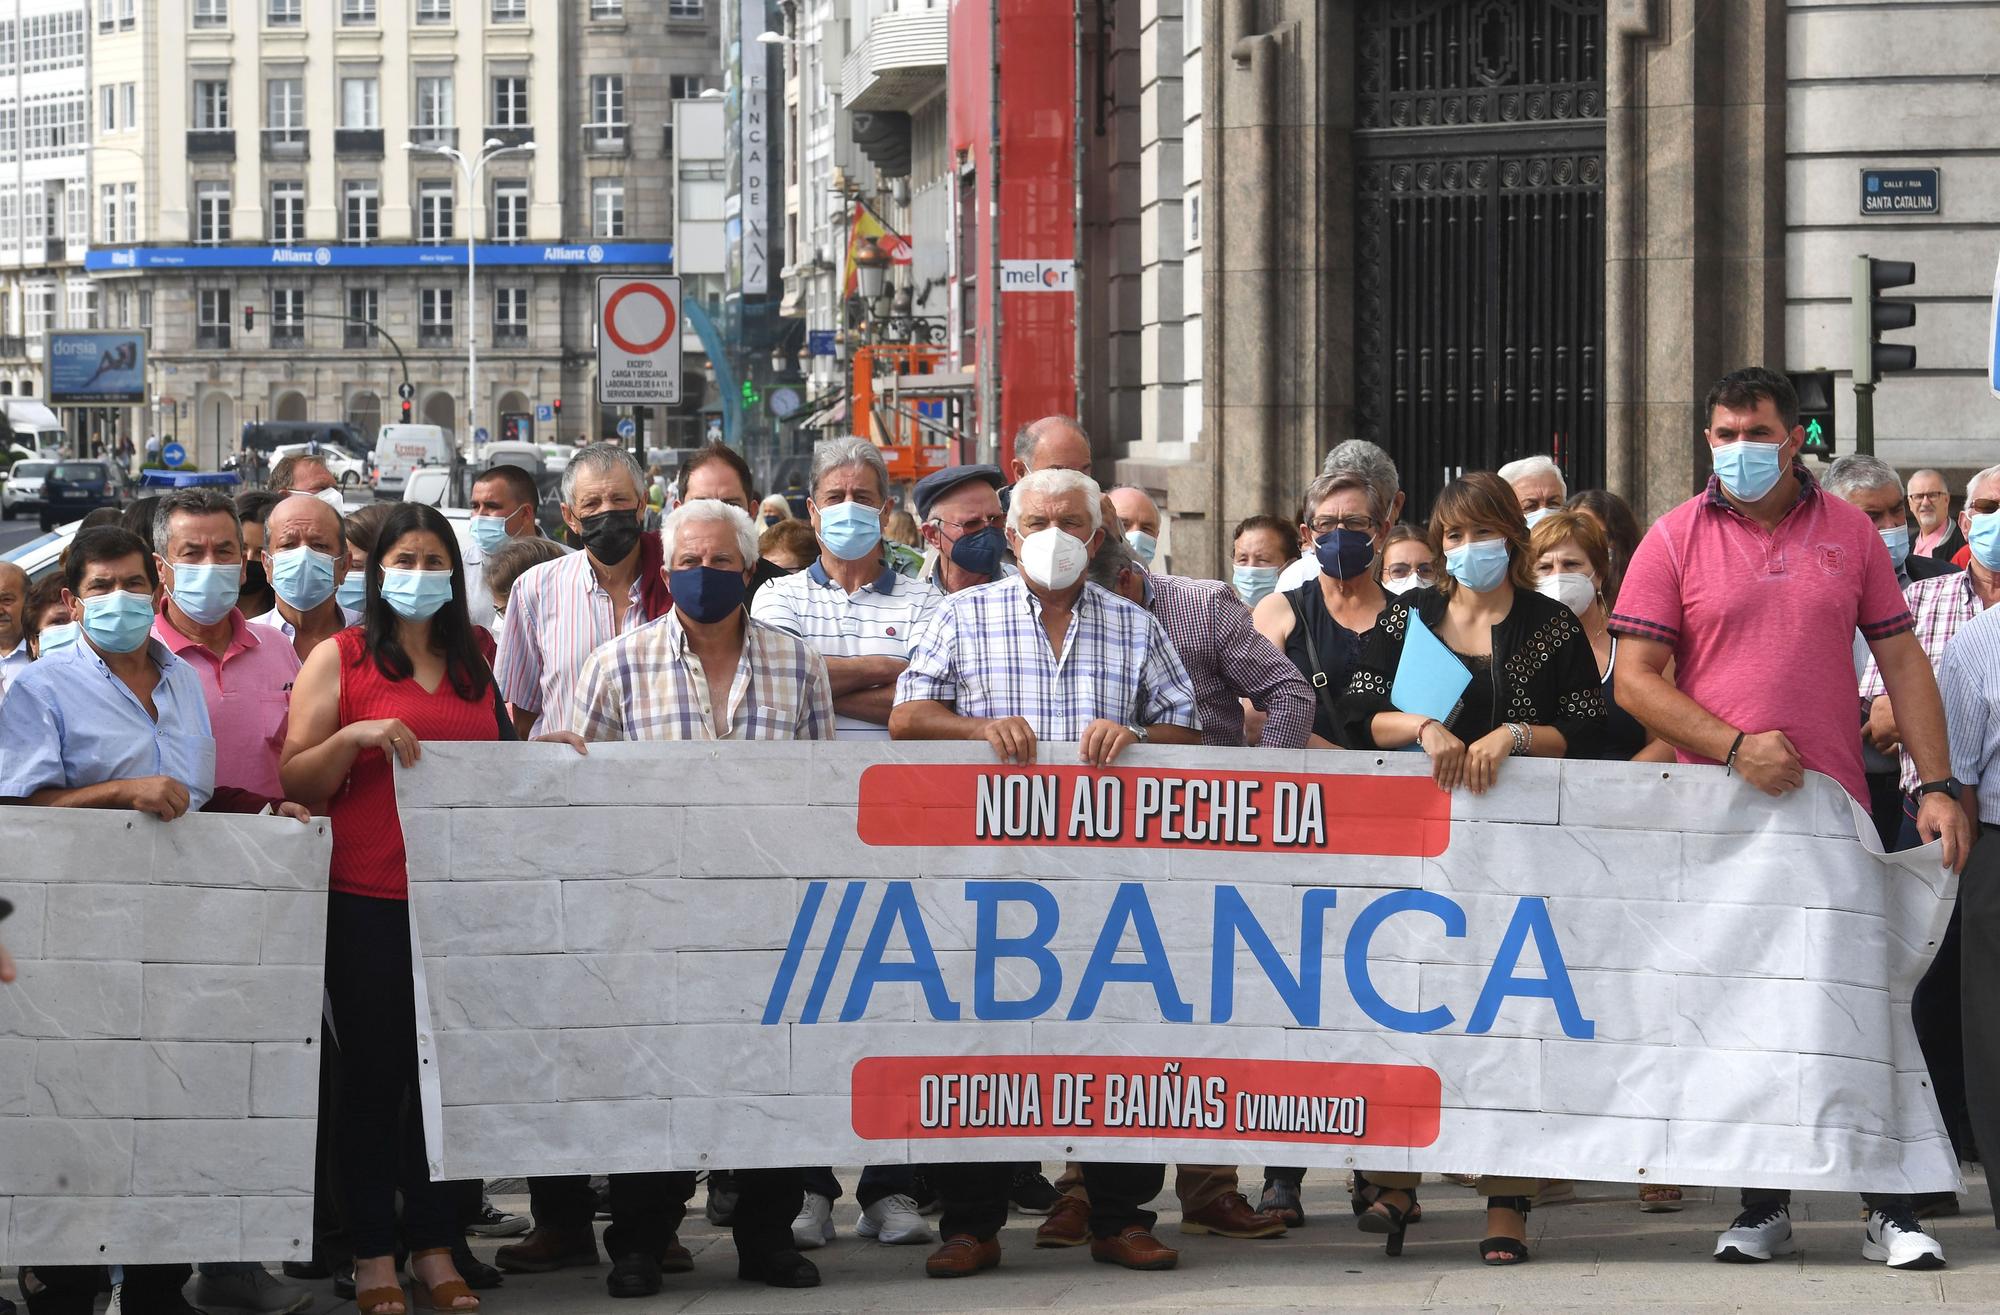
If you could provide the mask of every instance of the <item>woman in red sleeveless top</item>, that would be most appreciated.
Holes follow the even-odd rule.
[[[364,1315],[400,1315],[408,1308],[396,1274],[396,1192],[404,1197],[403,1228],[421,1307],[468,1312],[479,1307],[451,1260],[450,1248],[462,1227],[446,1184],[430,1182],[417,1094],[417,1062],[404,842],[397,813],[390,754],[405,768],[416,761],[426,740],[495,740],[503,736],[492,677],[466,609],[463,565],[449,522],[433,508],[404,502],[390,511],[367,562],[364,620],[313,650],[296,679],[280,775],[289,795],[330,816],[333,833],[325,982],[344,1061],[337,1132],[343,1155],[344,1203],[356,1257],[357,1309]]]

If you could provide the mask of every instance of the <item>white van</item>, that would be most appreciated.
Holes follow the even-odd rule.
[[[419,466],[433,465],[450,466],[457,453],[442,427],[426,424],[384,424],[380,429],[374,451],[375,468],[374,489],[379,498],[400,500],[408,475]]]
[[[41,457],[54,458],[61,455],[67,436],[62,424],[47,406],[32,398],[11,397],[0,399],[0,422],[4,422],[4,432],[0,437]]]

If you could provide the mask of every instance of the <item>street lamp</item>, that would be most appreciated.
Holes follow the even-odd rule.
[[[859,293],[872,311],[873,305],[882,294],[891,261],[873,236],[865,236],[857,245],[853,261],[856,268]]]
[[[488,162],[503,155],[515,153],[531,153],[537,148],[533,141],[511,146],[494,137],[484,141],[476,158],[470,159],[458,148],[429,143],[405,142],[405,151],[438,155],[452,160],[465,178],[467,197],[466,253],[467,261],[467,336],[468,365],[466,415],[467,459],[474,457],[478,395],[476,376],[476,227],[471,218],[478,198],[479,178]]]

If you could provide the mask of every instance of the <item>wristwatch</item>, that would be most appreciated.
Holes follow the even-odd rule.
[[[1935,793],[1942,793],[1955,802],[1960,799],[1963,784],[1954,778],[1948,777],[1942,780],[1920,784],[1914,792],[1919,797]]]
[[[1132,732],[1139,743],[1149,743],[1149,736],[1147,728],[1137,724],[1128,724],[1126,728]]]

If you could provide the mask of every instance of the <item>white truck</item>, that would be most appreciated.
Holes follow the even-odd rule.
[[[37,399],[20,397],[0,397],[0,425],[4,425],[4,434],[0,434],[0,449],[11,447],[18,448],[26,455],[49,458],[60,457],[67,435],[62,424],[51,410]]]
[[[374,490],[379,499],[401,499],[410,473],[423,466],[451,467],[457,451],[441,426],[425,424],[386,424],[381,426],[374,449]]]

